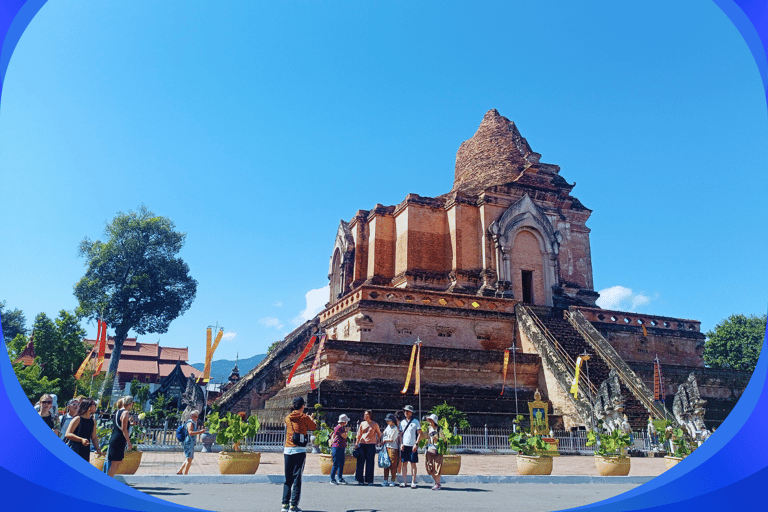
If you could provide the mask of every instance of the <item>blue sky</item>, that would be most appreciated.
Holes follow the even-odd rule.
[[[71,289],[86,269],[76,250],[82,237],[100,238],[106,221],[143,203],[158,214],[170,217],[188,237],[182,253],[199,285],[195,304],[163,334],[145,335],[139,340],[190,348],[190,362],[203,361],[206,326],[219,322],[227,334],[214,359],[260,354],[325,301],[328,265],[338,222],[377,204],[398,204],[409,192],[434,197],[451,189],[456,151],[492,107],[514,121],[543,162],[559,165],[573,192],[593,213],[590,221],[595,289],[604,292],[605,307],[700,320],[705,331],[732,313],[765,313],[768,131],[765,98],[756,64],[736,28],[713,2],[539,2],[232,2],[82,2],[51,0],[41,9],[20,40],[9,65],[0,106],[0,217],[2,221],[0,299],[23,310],[30,321],[41,311],[53,316],[77,305]]]

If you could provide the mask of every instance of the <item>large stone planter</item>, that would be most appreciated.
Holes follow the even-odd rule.
[[[126,451],[122,462],[118,468],[115,474],[127,475],[131,475],[135,474],[139,467],[143,453],[144,452],[138,451]]]
[[[595,455],[595,463],[598,471],[601,476],[627,476],[630,470],[630,458],[625,456],[606,457]]]
[[[106,458],[104,455],[96,455],[95,453],[91,453],[89,462],[101,472],[103,472],[103,469]]]
[[[218,463],[221,474],[255,474],[259,466],[261,454],[260,452],[220,452]]]
[[[669,456],[665,456],[664,458],[665,460],[665,464],[667,469],[669,469],[680,462],[680,461],[684,459],[680,457]]]
[[[441,475],[458,475],[460,470],[461,464],[461,456],[453,454],[447,454],[443,456],[443,463],[442,468]]]
[[[516,457],[517,469],[519,475],[549,475],[552,473],[553,465],[553,460],[551,456],[530,456],[518,454]]]
[[[329,454],[320,454],[319,459],[321,474],[326,475],[330,475],[332,468],[332,456]],[[351,475],[355,473],[356,467],[356,459],[351,455],[345,455],[345,460],[343,468],[343,475]]]

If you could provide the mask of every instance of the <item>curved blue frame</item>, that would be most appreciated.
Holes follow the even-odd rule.
[[[768,440],[764,428],[768,423],[768,334],[757,367],[743,395],[727,419],[709,440],[683,462],[647,483],[619,496],[572,510],[618,511],[637,510],[707,510],[760,509],[765,507],[764,487],[768,479]],[[14,490],[4,496],[4,504],[18,500],[19,508],[30,508],[29,497],[34,496],[36,503],[48,503],[56,509],[63,503],[75,507],[98,508],[104,512],[131,510],[154,511],[197,510],[164,501],[135,490],[99,473],[50,434],[35,415],[15,376],[9,359],[3,355],[0,359],[0,410],[7,411],[3,414],[4,438],[13,442],[4,444],[0,454],[0,481],[4,488]],[[763,80],[764,91],[768,92],[768,0],[713,0],[735,25],[750,48]],[[5,75],[13,50],[27,26],[47,0],[0,0],[0,106]]]

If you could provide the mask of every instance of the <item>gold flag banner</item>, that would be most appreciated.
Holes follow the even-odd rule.
[[[212,330],[209,326],[206,331],[206,344],[205,363],[203,373],[203,380],[205,383],[209,370],[209,365],[210,355],[212,344]]]
[[[415,388],[414,395],[418,395],[420,392],[420,349],[421,345],[419,342],[416,357],[415,380]]]
[[[406,393],[410,383],[417,347],[414,343],[412,350],[409,364],[405,383],[404,387],[400,393]]]
[[[304,360],[314,344],[318,336],[313,335],[310,339],[302,352],[299,357],[296,361],[286,381],[286,385],[290,383],[298,367],[301,363]]]
[[[212,346],[211,345],[211,330],[209,327],[207,334],[207,351],[205,368],[204,373],[203,381],[207,383],[210,379],[211,366],[212,362],[212,358],[217,347],[222,338],[223,334],[223,328],[219,330]]]
[[[310,386],[312,390],[316,389],[317,387],[315,383],[315,373],[320,361],[321,356],[326,338],[325,333],[321,337],[313,364],[311,368],[310,377]]]
[[[88,364],[91,360],[91,357],[98,345],[98,342],[94,344],[94,345],[85,358],[78,369],[75,375],[75,380],[80,380],[84,371]]]
[[[575,376],[569,393],[573,394],[574,398],[578,398],[578,385],[579,381],[580,367],[582,360],[581,356],[578,356],[576,363],[575,372]]]
[[[501,396],[503,396],[505,386],[508,367],[509,357],[509,353],[510,353],[509,349],[506,349],[504,353],[503,366],[503,380],[502,389],[500,395]]]

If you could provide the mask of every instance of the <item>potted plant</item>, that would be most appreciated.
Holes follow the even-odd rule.
[[[518,473],[522,475],[550,475],[553,467],[553,460],[551,456],[545,454],[550,445],[544,442],[540,433],[533,434],[532,431],[538,432],[538,429],[534,426],[538,425],[537,421],[544,423],[540,418],[534,418],[531,432],[522,427],[523,415],[518,415],[514,421],[516,427],[514,432],[509,435],[509,439],[510,447],[517,452],[516,459]]]
[[[587,434],[587,441],[586,446],[593,446],[598,443],[598,447],[595,453],[595,461],[598,472],[603,476],[627,476],[630,470],[630,458],[625,454],[625,450],[630,444],[630,436],[617,428],[610,433],[602,433],[595,431],[589,431]]]
[[[322,422],[319,429],[315,431],[313,443],[319,448],[320,453],[319,458],[321,474],[326,475],[330,475],[332,468],[332,462],[330,444],[333,431],[325,422]],[[349,475],[354,474],[356,467],[356,460],[351,454],[351,450],[354,445],[356,433],[352,430],[349,430],[347,440],[347,447],[345,451],[345,460],[343,468],[343,475]]]
[[[438,423],[441,431],[438,437],[437,446],[438,454],[443,455],[442,475],[458,475],[461,467],[461,456],[459,455],[450,453],[450,447],[460,445],[462,441],[462,435],[454,434],[451,429],[446,418],[441,418]],[[426,438],[422,438],[417,445],[422,449],[426,444]]]
[[[224,447],[223,451],[219,454],[219,467],[221,474],[254,474],[257,470],[260,462],[261,452],[249,452],[241,450],[240,444],[246,437],[254,437],[260,428],[260,424],[257,417],[253,415],[244,420],[245,415],[228,413],[222,418],[217,411],[209,415],[205,423],[210,433],[216,434],[216,442]]]
[[[669,454],[664,457],[667,469],[671,468],[695,450],[696,444],[690,439],[685,430],[678,426],[673,426],[671,421],[667,420],[667,424],[664,433],[664,438],[665,442],[669,443],[671,455]]]
[[[112,429],[108,426],[108,422],[98,418],[97,423],[97,433],[101,452],[94,452],[91,456],[89,462],[101,472],[103,472],[103,468],[106,458],[106,453],[108,449],[108,444]]]

